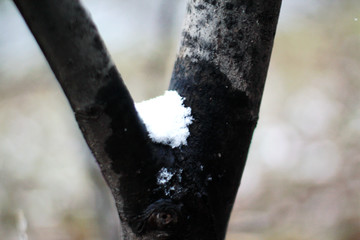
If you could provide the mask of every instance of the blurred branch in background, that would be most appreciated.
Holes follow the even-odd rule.
[[[228,240],[238,239],[358,240],[360,236],[360,94],[360,70],[360,7],[357,1],[346,0],[342,1],[284,1],[259,121],[254,137],[237,202],[230,225]],[[105,194],[103,183],[97,181],[99,172],[92,169],[90,155],[82,140],[70,110],[33,39],[10,1],[0,1],[0,239],[18,239],[16,224],[16,209],[22,209],[28,221],[28,239],[114,239],[108,231],[109,224],[116,216],[104,214],[104,206],[96,197]],[[184,10],[182,1],[111,1],[87,1],[94,19],[135,99],[140,100],[156,95],[166,89],[176,51]],[[162,15],[170,2],[180,5],[165,16],[177,16],[161,39],[157,38],[158,33],[167,28],[159,24],[168,23]],[[121,29],[118,33],[110,29]],[[118,55],[126,56],[119,60]]]

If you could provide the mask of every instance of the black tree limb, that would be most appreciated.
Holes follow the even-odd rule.
[[[170,87],[186,98],[186,104],[191,107],[195,121],[190,127],[191,135],[188,140],[189,144],[181,155],[199,169],[204,168],[205,176],[200,180],[203,191],[207,197],[208,211],[212,213],[212,220],[218,239],[222,239],[225,234],[226,227],[241,178],[253,132],[258,119],[258,113],[268,67],[280,8],[281,0],[257,0],[253,1],[231,0],[223,1],[201,0],[188,1],[187,14],[183,31],[181,46],[175,65]]]
[[[102,41],[94,24],[78,0],[64,0],[60,1],[46,0],[33,1],[23,0],[14,0],[16,5],[20,11],[43,52],[68,99],[74,112],[78,123],[89,146],[98,162],[103,174],[119,204],[129,198],[127,208],[138,208],[139,204],[132,197],[138,190],[144,198],[148,197],[143,187],[148,179],[138,172],[139,169],[152,169],[154,164],[147,133],[143,124],[139,119],[132,99],[113,63]],[[119,188],[120,178],[124,186],[129,185],[133,188],[129,190]],[[131,192],[133,194],[121,194],[120,190]]]
[[[14,0],[45,55],[64,91],[73,109],[78,123],[113,193],[121,221],[124,239],[222,240],[225,236],[226,228],[245,164],[252,135],[256,124],[280,8],[281,0],[256,0],[252,1],[236,0],[189,0],[181,44],[169,89],[175,90],[186,99],[185,104],[191,107],[194,121],[190,128],[190,136],[187,140],[188,145],[173,149],[168,146],[151,142],[143,125],[137,116],[132,99],[108,54],[93,23],[77,0],[42,0],[36,1]],[[166,176],[166,181],[158,182],[161,174]]]

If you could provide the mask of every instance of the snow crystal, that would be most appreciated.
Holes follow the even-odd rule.
[[[191,115],[191,108],[183,105],[184,98],[183,98],[175,91],[166,91],[164,95],[139,103],[134,104],[140,117],[143,121],[147,129],[150,138],[155,142],[169,145],[173,148],[188,144],[187,143],[187,138],[190,134],[188,127],[192,122],[193,118]]]
[[[164,168],[161,168],[158,174],[157,181],[158,184],[161,185],[165,184],[166,183],[173,177],[174,173],[170,172],[167,168],[163,167]]]

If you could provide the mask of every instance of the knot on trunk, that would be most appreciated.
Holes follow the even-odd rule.
[[[133,228],[138,235],[154,235],[161,239],[167,239],[172,236],[174,236],[181,227],[183,221],[182,204],[178,204],[168,199],[161,199],[148,206],[142,214],[132,218],[131,224]]]

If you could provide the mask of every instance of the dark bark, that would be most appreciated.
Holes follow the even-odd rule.
[[[78,1],[72,0],[55,1],[47,0],[32,1],[24,0],[14,0],[41,48],[64,91],[73,109],[78,123],[89,146],[98,162],[102,172],[114,196],[122,226],[123,239],[169,239],[220,240],[224,238],[229,217],[240,181],[253,131],[257,122],[260,103],[274,38],[281,0],[256,0],[252,1],[232,0],[223,1],[209,0],[191,0],[188,4],[188,12],[185,23],[180,50],[175,65],[170,87],[186,98],[186,105],[191,107],[194,121],[190,128],[190,135],[187,146],[175,148],[151,142],[135,111],[133,101],[110,58],[94,25]],[[164,184],[159,184],[156,179],[164,169],[174,175]]]
[[[170,87],[186,98],[186,105],[191,107],[195,121],[190,127],[191,135],[188,140],[189,146],[180,154],[188,160],[185,166],[194,165],[193,169],[199,169],[191,175],[199,175],[200,188],[211,219],[209,220],[215,231],[212,239],[223,239],[229,217],[241,178],[253,132],[257,122],[260,103],[270,58],[281,1],[276,0],[252,1],[242,1],[238,0],[220,1],[198,0],[189,2],[188,11],[182,36],[182,41],[178,57],[175,65]],[[204,166],[204,172],[200,171],[199,166]]]

